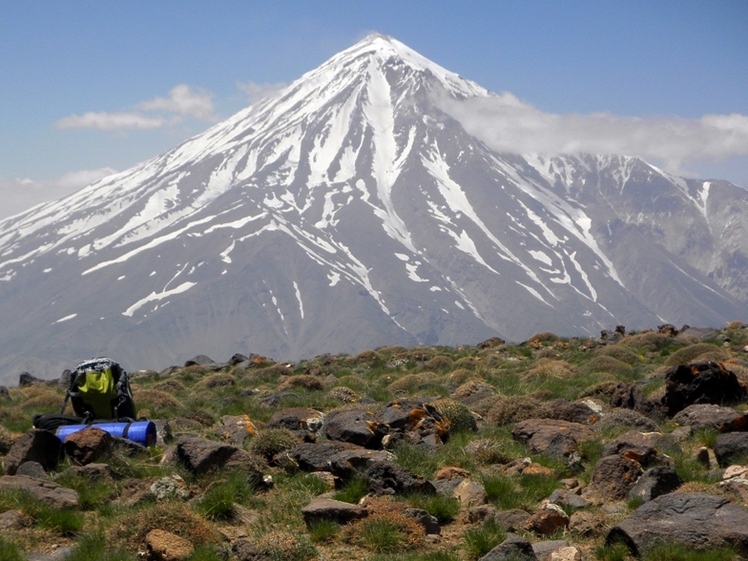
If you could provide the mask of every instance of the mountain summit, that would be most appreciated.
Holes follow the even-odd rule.
[[[386,344],[454,344],[475,342],[494,335],[517,341],[544,329],[567,335],[593,334],[620,323],[635,329],[664,322],[721,325],[732,319],[748,319],[748,193],[727,182],[675,178],[637,158],[605,155],[544,156],[495,153],[465,131],[459,122],[440,109],[439,100],[496,95],[432,62],[392,38],[372,34],[276,93],[156,158],[91,184],[73,195],[0,222],[0,350],[0,380],[14,380],[21,368],[49,376],[89,356],[107,354],[123,362],[127,368],[178,363],[200,352],[219,358],[250,351],[288,360],[328,352],[351,352]]]

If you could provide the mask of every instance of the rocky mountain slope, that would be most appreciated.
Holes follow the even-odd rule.
[[[196,349],[218,356],[250,351],[290,361],[324,352],[350,352],[385,344],[461,344],[497,335],[516,342],[544,329],[563,334],[594,333],[621,323],[633,329],[660,323],[722,325],[733,319],[748,319],[745,227],[748,193],[730,183],[675,178],[639,159],[622,156],[576,155],[553,157],[494,153],[442,110],[439,100],[495,95],[419,55],[394,39],[373,34],[312,70],[273,97],[261,101],[159,157],[94,183],[73,195],[0,222],[0,317],[13,319],[0,325],[0,380],[13,379],[21,369],[49,377],[89,356],[112,355],[131,369],[179,362]]]
[[[61,383],[23,376],[18,387],[0,388],[0,559],[18,561],[134,560],[247,561],[369,560],[374,561],[495,561],[499,559],[633,561],[739,560],[748,553],[748,414],[745,410],[748,397],[748,326],[735,322],[723,329],[654,330],[638,333],[607,333],[605,338],[561,338],[545,331],[518,345],[493,338],[471,347],[383,347],[353,355],[327,355],[294,363],[276,363],[262,356],[233,356],[223,364],[203,356],[160,372],[149,370],[131,373],[136,410],[157,422],[158,442],[148,449],[92,427],[73,434],[62,443],[51,433],[30,428],[33,413],[55,413],[62,399]]]

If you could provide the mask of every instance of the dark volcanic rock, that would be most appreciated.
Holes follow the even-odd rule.
[[[309,504],[301,509],[301,513],[307,525],[320,520],[331,520],[343,524],[347,523],[354,520],[366,517],[367,511],[363,508],[357,505],[335,500],[322,498],[313,498]]]
[[[390,462],[374,461],[367,468],[364,473],[364,477],[368,484],[370,491],[379,494],[407,493],[412,491],[430,494],[434,494],[436,491],[432,483],[413,473],[408,470]]]
[[[667,407],[668,415],[673,416],[692,404],[708,403],[723,404],[740,402],[746,395],[746,387],[739,382],[736,375],[725,368],[722,364],[713,362],[697,362],[686,365],[679,365],[672,367],[665,372],[666,382],[666,392],[662,403]]]
[[[714,404],[695,404],[688,406],[676,414],[672,420],[676,424],[684,426],[690,426],[694,430],[706,428],[721,432],[748,431],[748,412],[740,413],[730,408],[721,406]]]
[[[329,471],[330,467],[330,460],[334,455],[347,450],[362,449],[364,448],[345,442],[325,441],[317,444],[313,443],[304,443],[297,446],[287,452],[287,455],[295,461],[301,470],[313,472],[316,471]]]
[[[672,492],[682,485],[683,481],[673,468],[669,466],[659,466],[646,470],[631,489],[628,496],[629,500],[639,499],[643,502],[648,502],[662,495]]]
[[[524,539],[518,536],[510,536],[500,544],[494,548],[485,555],[478,560],[480,561],[537,561],[537,557],[530,543]]]
[[[57,466],[61,453],[62,442],[51,432],[33,428],[17,438],[6,455],[2,460],[3,472],[8,475],[14,475],[21,464],[28,461],[38,462],[47,471],[52,470]]]
[[[599,419],[599,415],[586,404],[579,401],[571,401],[560,398],[545,402],[543,405],[544,416],[548,418],[558,419],[583,424],[591,424],[595,422]]]
[[[326,415],[324,429],[325,434],[328,439],[345,442],[367,447],[377,447],[386,433],[386,428],[378,421],[374,415],[366,411],[342,409],[344,410],[333,410]]]
[[[610,406],[616,408],[622,408],[634,410],[651,419],[664,420],[666,413],[665,407],[659,402],[651,400],[644,396],[640,388],[635,383],[619,383],[614,389],[610,398]]]
[[[602,452],[602,456],[621,455],[636,461],[645,467],[659,464],[668,463],[668,458],[659,452],[655,447],[658,441],[662,436],[659,432],[643,433],[636,431],[630,431],[621,435],[604,445]]]
[[[736,432],[732,433],[727,433],[717,436],[714,446],[714,452],[718,465],[723,468],[726,467],[735,460],[739,458],[748,456],[748,432]]]
[[[678,542],[691,549],[699,549],[723,547],[729,545],[735,546],[744,553],[748,551],[748,509],[730,502],[726,498],[705,493],[671,493],[657,498],[641,506],[628,517],[610,529],[606,537],[606,545],[610,545],[618,541],[625,543],[634,555],[639,555],[644,551],[659,542]]]
[[[423,527],[426,534],[435,534],[437,535],[441,533],[441,528],[438,519],[434,516],[430,515],[426,510],[414,508],[407,508],[404,512],[405,515],[413,518]]]
[[[597,462],[591,475],[590,482],[584,493],[587,496],[596,497],[608,501],[624,500],[642,473],[641,465],[635,461],[619,455],[615,455],[602,458]]]
[[[93,426],[72,433],[68,435],[63,444],[64,449],[67,455],[76,463],[80,465],[85,465],[90,463],[112,450],[112,445],[113,441],[112,437],[108,432]]]
[[[592,440],[597,436],[590,428],[583,424],[554,419],[529,419],[515,424],[512,431],[512,435],[514,439],[527,443],[530,448],[535,452],[544,452],[549,446],[554,437],[563,432],[571,437],[578,442],[585,440]]]
[[[61,508],[75,506],[78,504],[78,494],[75,490],[64,487],[47,479],[39,479],[22,475],[5,475],[0,478],[0,490],[7,489],[15,489],[29,492],[37,499],[56,508]]]
[[[212,441],[197,437],[183,437],[176,443],[175,455],[192,473],[203,474],[219,469],[235,469],[244,471],[253,482],[261,483],[263,474],[260,465],[249,453],[237,447]]]

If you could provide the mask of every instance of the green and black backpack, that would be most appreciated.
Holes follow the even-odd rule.
[[[97,358],[80,363],[70,375],[70,383],[60,413],[64,410],[69,398],[76,414],[86,422],[102,419],[126,419],[133,420],[135,416],[135,406],[130,388],[128,375],[118,363],[108,358]]]

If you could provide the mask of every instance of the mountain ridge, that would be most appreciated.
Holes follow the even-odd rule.
[[[435,98],[496,95],[422,57],[394,39],[375,34],[340,53],[280,91],[149,161],[94,183],[67,198],[42,205],[0,223],[0,314],[21,319],[0,329],[0,377],[14,377],[25,362],[48,362],[44,375],[94,354],[114,355],[127,365],[180,363],[198,347],[214,357],[247,351],[291,360],[326,352],[350,352],[387,344],[461,344],[497,336],[517,341],[541,330],[567,335],[590,334],[620,323],[635,328],[659,323],[721,325],[735,319],[748,319],[744,219],[748,194],[727,182],[688,180],[671,176],[640,159],[626,156],[495,154],[440,108]]]

